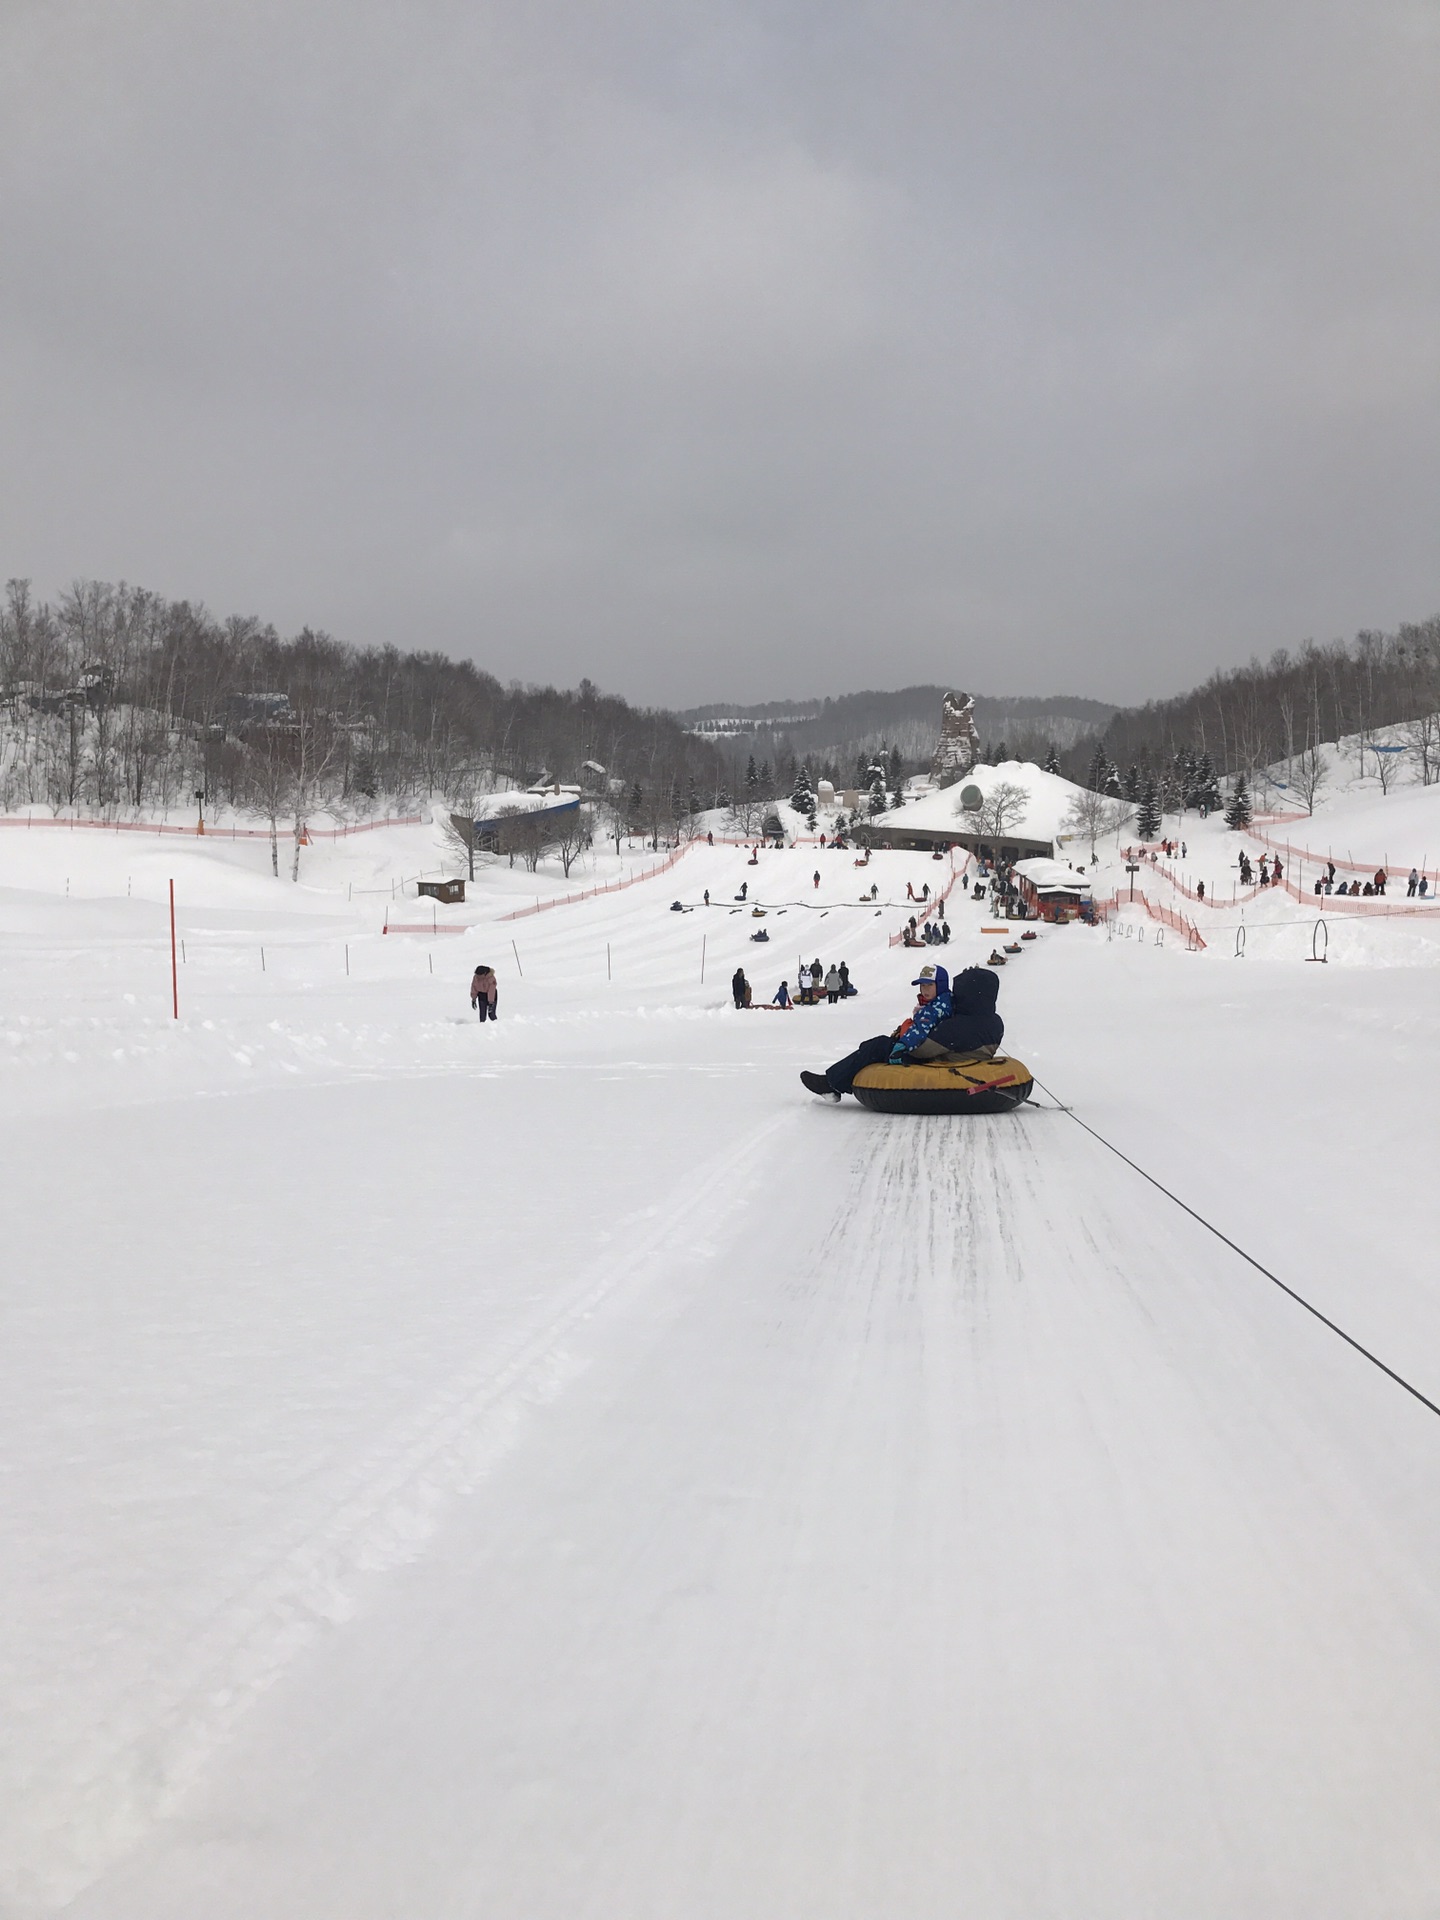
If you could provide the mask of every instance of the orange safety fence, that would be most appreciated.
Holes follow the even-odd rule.
[[[1182,935],[1186,941],[1187,950],[1203,951],[1207,944],[1193,922],[1169,908],[1151,901],[1143,888],[1137,887],[1132,891],[1128,888],[1111,896],[1107,899],[1095,902],[1094,911],[1098,919],[1108,919],[1111,913],[1128,904],[1141,905],[1149,918]]]
[[[1370,878],[1382,867],[1393,881],[1395,877],[1388,860],[1377,862],[1356,861],[1349,856],[1342,858],[1331,853],[1319,854],[1307,848],[1277,839],[1252,823],[1246,833],[1287,856],[1286,865],[1292,860],[1303,861],[1316,868],[1325,869],[1332,861],[1335,867]],[[1440,881],[1440,870],[1422,868],[1416,865],[1416,871],[1425,875],[1430,882],[1432,894]],[[1288,824],[1290,820],[1309,816],[1287,816],[1283,822],[1277,821],[1270,824]],[[1403,868],[1408,876],[1409,866]]]
[[[1256,890],[1262,895],[1272,893],[1278,885],[1288,896],[1322,914],[1336,912],[1377,917],[1435,917],[1440,901],[1433,893],[1425,899],[1402,897],[1392,900],[1384,896],[1316,894],[1313,889],[1293,880],[1287,872],[1277,881],[1272,881],[1269,887]]]
[[[620,891],[663,874],[671,869],[695,846],[703,844],[697,840],[688,842],[674,850],[666,860],[640,874],[536,903],[498,916],[499,921],[506,922],[533,916],[556,907]]]
[[[1306,884],[1302,875],[1298,881],[1284,861],[1280,876],[1263,886],[1257,883],[1245,890],[1233,889],[1230,900],[1208,893],[1203,899],[1163,862],[1147,862],[1142,852],[1143,869],[1162,878],[1178,892],[1208,909],[1223,910],[1267,897],[1278,887],[1302,905],[1314,906],[1317,910],[1356,914],[1368,913],[1377,917],[1434,913],[1440,906],[1440,889],[1423,898],[1337,895],[1333,893],[1315,893],[1313,882]],[[1307,858],[1318,871],[1327,863],[1283,843],[1279,849],[1290,855],[1298,867]],[[1337,867],[1348,864],[1354,871],[1368,875],[1374,870],[1352,863],[1336,862]]]
[[[959,868],[954,867],[954,848],[950,852],[951,875],[943,889],[929,899],[914,903],[923,907],[928,914],[936,908],[944,905],[956,883],[966,872],[973,857],[968,851],[965,860]],[[906,929],[902,928],[899,932],[889,937],[888,946],[892,948],[903,945]]]

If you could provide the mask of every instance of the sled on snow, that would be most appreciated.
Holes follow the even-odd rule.
[[[1029,1098],[1034,1085],[1029,1069],[1016,1059],[999,1055],[990,1058],[977,1054],[948,1056],[915,1064],[877,1064],[860,1069],[850,1089],[856,1099],[869,1110],[884,1113],[992,1114],[1011,1111]]]

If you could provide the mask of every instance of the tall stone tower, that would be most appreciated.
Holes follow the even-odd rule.
[[[980,744],[973,721],[974,699],[963,692],[946,692],[942,708],[941,733],[932,763],[932,777],[939,788],[949,786],[970,772],[979,758]]]

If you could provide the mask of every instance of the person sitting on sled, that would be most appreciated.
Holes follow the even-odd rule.
[[[836,1101],[851,1089],[856,1075],[867,1065],[920,1063],[950,1054],[991,1057],[1004,1035],[1004,1024],[996,1009],[1000,982],[996,974],[984,968],[966,968],[951,985],[945,967],[925,966],[912,984],[918,989],[916,1011],[892,1034],[866,1040],[853,1052],[821,1074],[806,1071],[801,1073],[802,1085],[815,1094]]]

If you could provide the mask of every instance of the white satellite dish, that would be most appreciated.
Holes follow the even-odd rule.
[[[972,812],[979,811],[983,804],[984,796],[982,790],[976,785],[972,783],[961,788],[960,801],[963,810]]]

